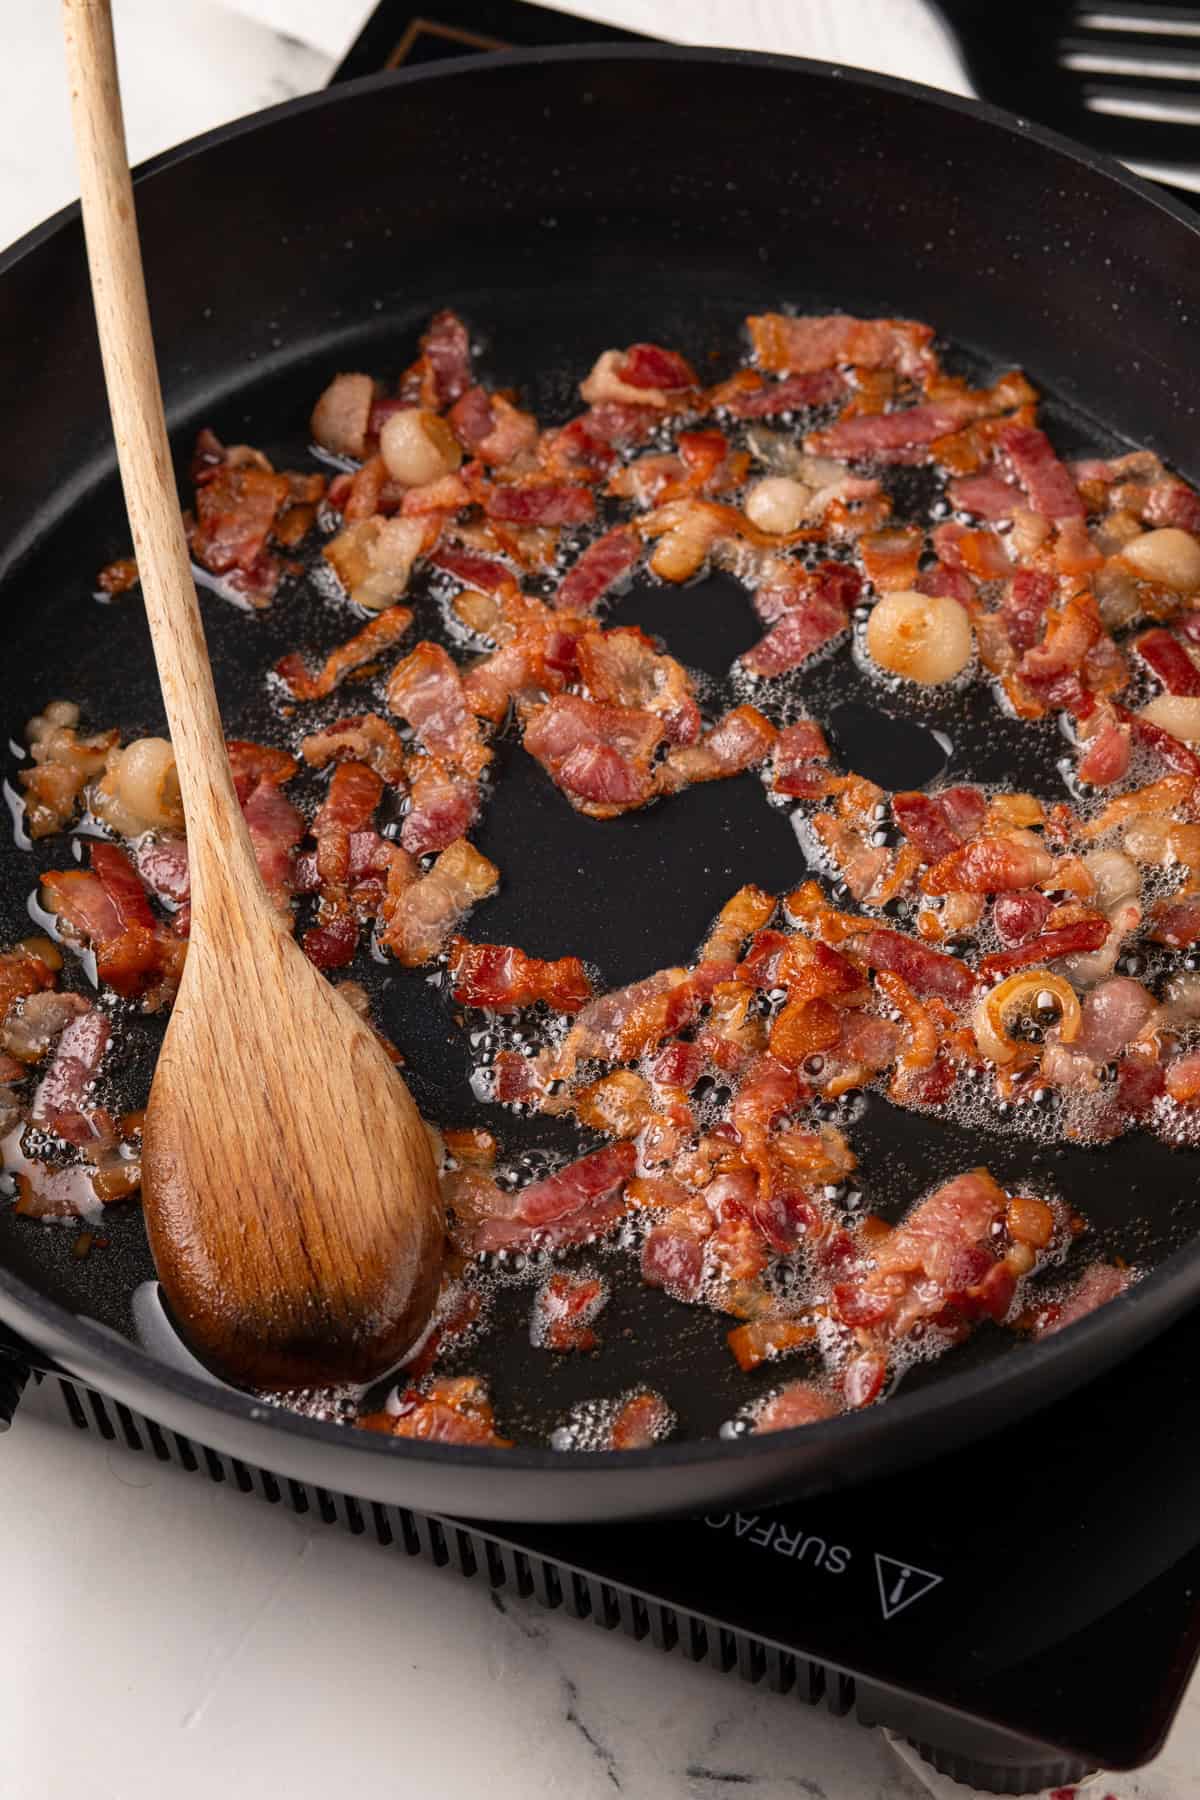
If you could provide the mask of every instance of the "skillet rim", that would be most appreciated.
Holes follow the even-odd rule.
[[[770,1434],[733,1439],[699,1438],[606,1454],[519,1444],[507,1450],[389,1438],[313,1419],[173,1368],[129,1340],[56,1303],[0,1263],[0,1321],[9,1322],[81,1379],[103,1386],[92,1371],[115,1372],[119,1389],[174,1393],[193,1410],[276,1430],[280,1435],[369,1457],[387,1457],[433,1468],[533,1472],[618,1479],[633,1471],[778,1459],[790,1444],[831,1451],[854,1431],[860,1444],[942,1414],[985,1406],[992,1394],[1029,1381],[1035,1367],[1049,1372],[1093,1361],[1098,1373],[1165,1328],[1200,1296],[1200,1227],[1192,1238],[1123,1295],[1043,1343],[1022,1343],[978,1366],[952,1373],[931,1387],[893,1396],[885,1405]],[[791,71],[865,87],[978,119],[1098,174],[1169,216],[1200,241],[1200,213],[1106,154],[1001,108],[913,81],[809,58],[704,46],[630,44],[561,46],[464,56],[426,67],[386,71],[290,99],[200,134],[138,165],[133,176],[138,185],[215,147],[250,135],[278,121],[386,89],[518,66],[599,62],[698,62]],[[44,243],[79,220],[78,201],[69,203],[0,252],[0,279]],[[1046,1380],[1044,1397],[1028,1396],[1013,1417],[1031,1412],[1089,1379],[1081,1372],[1077,1379]],[[938,1454],[909,1429],[918,1455],[892,1466],[900,1468]],[[1091,1352],[1120,1337],[1122,1344],[1111,1356]],[[1150,1325],[1134,1317],[1139,1312],[1157,1315]]]

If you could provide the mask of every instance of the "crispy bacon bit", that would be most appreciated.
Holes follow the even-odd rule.
[[[834,1417],[840,1410],[836,1402],[812,1382],[798,1381],[789,1384],[756,1411],[753,1428],[755,1435],[804,1426]]]
[[[830,752],[823,732],[814,720],[802,720],[780,730],[774,746],[771,786],[773,792],[795,798],[818,798],[827,792],[830,777],[827,768]]]
[[[86,1007],[65,1025],[48,1068],[33,1097],[30,1116],[34,1124],[75,1145],[87,1146],[113,1134],[109,1116],[86,1102],[112,1034],[108,1018],[96,1008]]]
[[[1162,684],[1167,694],[1200,697],[1200,667],[1181,642],[1165,629],[1157,628],[1137,636],[1132,646]]]
[[[290,914],[290,900],[294,890],[295,852],[306,831],[305,818],[280,790],[279,780],[291,778],[287,775],[262,775],[240,802],[250,836],[257,864],[269,897],[281,911]],[[293,759],[288,760],[294,770]]]
[[[742,665],[749,674],[760,676],[776,676],[798,667],[835,640],[849,625],[849,606],[837,593],[818,590],[788,608],[762,639],[741,657]]]
[[[559,584],[554,600],[556,609],[570,613],[587,613],[634,569],[641,557],[641,542],[636,533],[626,526],[617,526],[588,547]]]
[[[988,982],[1022,968],[1048,965],[1064,956],[1097,950],[1105,943],[1111,928],[1107,918],[1093,916],[1052,930],[1034,939],[1002,952],[984,958],[979,965],[980,975]]]
[[[475,1235],[476,1250],[491,1251],[537,1242],[564,1244],[583,1241],[608,1231],[624,1210],[623,1189],[636,1170],[636,1151],[631,1143],[619,1143],[587,1155],[560,1171],[513,1194],[500,1196],[504,1211],[481,1219]]]
[[[638,343],[624,351],[612,350],[603,352],[580,388],[581,397],[594,408],[607,404],[651,406],[663,410],[675,410],[698,384],[695,374],[685,359],[677,353],[652,344]]]
[[[334,649],[316,675],[310,672],[299,653],[290,653],[277,663],[275,672],[295,700],[308,701],[327,697],[348,674],[372,662],[401,638],[410,627],[413,615],[408,608],[393,605],[372,619],[348,640]]]
[[[542,1002],[558,1013],[578,1013],[592,997],[592,986],[581,961],[573,956],[545,962],[511,946],[472,943],[457,937],[451,941],[449,966],[455,999],[461,1003],[497,1011],[511,1011]]]
[[[1082,1318],[1124,1293],[1131,1284],[1132,1271],[1094,1262],[1086,1268],[1063,1300],[1043,1308],[1037,1316],[1034,1331],[1039,1338],[1051,1335]]]
[[[130,590],[138,583],[140,578],[137,563],[131,556],[115,560],[100,570],[97,579],[98,590],[113,599]]]
[[[608,1299],[604,1282],[598,1276],[558,1271],[536,1293],[529,1335],[533,1344],[557,1353],[594,1350],[600,1341],[592,1325]]]
[[[621,628],[605,631],[591,629],[574,639],[580,680],[590,698],[611,705],[644,710],[661,717],[665,739],[672,744],[692,744],[700,735],[701,719],[686,672],[675,659],[657,652],[651,641],[638,628]]]
[[[411,776],[410,807],[402,822],[399,842],[408,853],[418,856],[442,850],[467,833],[475,823],[479,812],[479,791],[475,782],[447,768],[434,757],[413,758],[408,768]]]
[[[592,1000],[581,1012],[563,1044],[558,1067],[568,1077],[580,1060],[594,1059],[608,1063],[629,1063],[693,1020],[704,998],[686,969],[671,968]]]
[[[1054,521],[1085,517],[1086,509],[1068,469],[1060,462],[1046,434],[1038,428],[1013,424],[1005,427],[999,434],[997,442],[998,453],[1026,494],[1032,509],[1041,516]]]
[[[471,384],[471,355],[469,337],[466,326],[456,314],[447,309],[436,313],[420,340],[422,370],[420,391],[416,398],[423,404],[440,409],[447,407],[460,398]]]
[[[458,668],[443,648],[425,640],[397,665],[388,681],[387,700],[389,711],[409,721],[422,748],[473,779],[478,776],[491,760],[491,753],[481,740],[478,724],[467,702]]]
[[[493,1409],[484,1382],[474,1375],[434,1380],[425,1392],[409,1387],[399,1399],[396,1409],[361,1415],[355,1421],[358,1427],[396,1437],[462,1445],[485,1445],[498,1448],[511,1448],[511,1441],[496,1434]]]
[[[739,889],[723,907],[701,953],[701,962],[722,965],[736,961],[747,938],[766,925],[775,912],[776,904],[774,897],[757,886],[748,885]]]
[[[574,807],[589,816],[604,819],[645,803],[655,791],[651,759],[664,734],[663,722],[656,714],[644,710],[598,704],[574,695],[561,695],[528,713],[523,740],[525,749],[538,760]]]
[[[383,926],[381,944],[407,966],[417,966],[432,959],[446,946],[459,922],[471,908],[496,890],[499,879],[499,870],[465,839],[460,839],[441,852],[430,871],[422,877],[394,880],[389,875],[389,888],[382,907]]]
[[[1148,935],[1152,941],[1174,948],[1189,948],[1200,941],[1200,896],[1180,901],[1156,903],[1151,913],[1151,928]]]
[[[497,485],[489,488],[484,499],[484,510],[489,518],[520,526],[554,526],[587,524],[595,516],[595,502],[590,487],[549,482],[539,482],[531,485]]]
[[[1132,738],[1130,725],[1113,719],[1105,723],[1088,741],[1077,771],[1079,780],[1095,787],[1109,786],[1123,779],[1129,768],[1132,752]]]
[[[769,381],[752,370],[741,370],[729,380],[710,391],[708,398],[711,405],[741,419],[765,418],[829,404],[845,395],[847,387],[845,376],[832,369],[803,373]]]
[[[388,785],[396,785],[403,781],[406,763],[405,747],[397,732],[377,714],[370,713],[345,718],[305,738],[300,746],[305,762],[315,768],[322,768],[332,761],[354,760],[362,762],[373,768]]]
[[[886,414],[864,414],[844,419],[821,431],[812,434],[804,441],[807,450],[840,458],[872,458],[880,461],[909,460],[906,453],[915,448],[926,449],[938,439],[956,430],[976,413],[976,409],[963,398],[955,397],[946,401],[923,404]]]
[[[936,895],[958,892],[987,893],[1023,889],[1043,883],[1053,873],[1054,859],[1041,847],[1009,834],[991,838],[983,838],[961,847],[940,860],[927,871],[922,884],[926,892]]]
[[[448,421],[458,439],[470,453],[488,465],[504,465],[523,453],[532,450],[538,439],[537,421],[532,415],[519,410],[501,394],[489,394],[482,387],[473,387],[458,400],[448,413]]]
[[[1036,888],[1001,893],[996,897],[993,909],[993,920],[997,934],[1006,946],[1022,944],[1037,937],[1053,908],[1050,900]]]
[[[768,314],[750,317],[747,321],[757,365],[767,371],[787,375],[816,372],[850,364],[865,369],[892,369],[919,382],[925,380],[937,367],[932,347],[933,329],[919,322],[895,319],[861,320],[845,314],[798,317]]]
[[[724,778],[742,773],[765,762],[772,752],[777,736],[774,726],[753,706],[741,705],[725,715],[698,743],[673,749],[657,774],[660,791],[673,792],[686,785]]]
[[[956,509],[973,513],[993,523],[1010,521],[1023,500],[1019,489],[993,472],[989,471],[955,479],[948,484],[948,498]]]
[[[127,998],[140,998],[148,1009],[159,1005],[174,992],[182,966],[183,945],[154,919],[142,882],[126,855],[115,846],[100,840],[91,840],[91,871],[73,870],[47,873],[43,878],[44,903],[57,915],[69,934],[96,952],[97,979]]]
[[[975,990],[976,982],[971,970],[960,960],[893,931],[877,929],[849,939],[845,947],[849,954],[859,956],[871,967],[898,975],[921,996],[932,995],[956,1004],[963,1004]]]
[[[726,1341],[742,1372],[749,1372],[767,1361],[779,1359],[811,1344],[817,1333],[813,1324],[790,1318],[766,1316],[749,1322],[730,1331]]]
[[[608,1435],[608,1449],[617,1451],[646,1448],[658,1441],[668,1432],[672,1423],[672,1415],[665,1401],[657,1394],[647,1390],[635,1393],[622,1403],[611,1424]]]
[[[243,452],[239,446],[226,451],[210,432],[202,432],[197,442],[195,521],[188,537],[193,556],[210,572],[222,576],[256,608],[269,604],[281,574],[281,564],[267,549],[276,517],[291,498],[288,476],[275,473],[267,460],[256,452]]]
[[[933,795],[919,791],[902,792],[893,796],[892,811],[896,824],[927,862],[936,862],[955,853],[981,827],[986,809],[986,801],[981,791],[970,787],[957,787]]]

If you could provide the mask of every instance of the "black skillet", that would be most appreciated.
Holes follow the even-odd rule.
[[[494,384],[521,383],[544,419],[572,411],[572,387],[601,348],[646,337],[684,348],[706,372],[732,366],[744,313],[778,304],[930,318],[973,371],[1020,363],[1053,399],[1046,417],[1064,449],[1148,443],[1193,480],[1199,474],[1193,372],[1200,308],[1200,228],[1184,210],[1095,155],[989,109],[905,84],[786,59],[636,47],[500,57],[362,81],[221,130],[150,165],[138,183],[140,219],[168,410],[181,468],[199,424],[299,460],[312,398],[337,368],[400,369],[430,311],[453,303],[485,343],[482,366]],[[994,1332],[908,1378],[885,1406],[774,1438],[729,1440],[715,1434],[750,1391],[723,1350],[721,1321],[628,1283],[607,1317],[599,1359],[554,1359],[524,1343],[528,1289],[500,1297],[510,1331],[492,1370],[501,1418],[536,1446],[575,1401],[650,1381],[670,1395],[689,1437],[615,1458],[531,1447],[500,1453],[387,1441],[275,1410],[150,1356],[130,1341],[130,1295],[151,1273],[136,1209],[111,1211],[108,1248],[75,1261],[71,1233],[0,1215],[0,1316],[39,1350],[161,1423],[282,1474],[427,1510],[547,1520],[685,1511],[743,1496],[811,1492],[904,1465],[1026,1413],[1122,1358],[1200,1295],[1192,1162],[1139,1135],[1102,1152],[1064,1151],[985,1128],[930,1125],[873,1100],[850,1134],[864,1154],[867,1201],[891,1215],[942,1175],[984,1160],[1003,1178],[1062,1188],[1093,1221],[1093,1246],[1154,1269],[1129,1296],[1040,1347]],[[137,597],[103,608],[90,598],[96,569],[126,549],[76,216],[73,208],[0,257],[4,432],[0,450],[0,619],[5,737],[54,695],[77,698],[89,723],[146,732],[162,725]],[[742,880],[786,890],[805,873],[795,834],[750,777],[694,790],[650,812],[603,826],[578,819],[519,751],[510,751],[479,841],[505,871],[503,892],[473,917],[471,932],[550,955],[581,951],[615,985],[692,953],[715,909]],[[284,600],[257,619],[210,599],[205,613],[227,721],[242,736],[271,730],[261,672],[301,636],[316,649],[346,634],[347,620]],[[384,1026],[409,1051],[419,1101],[447,1123],[474,1119],[463,1037],[435,988],[362,959]],[[683,661],[719,675],[756,632],[741,590],[716,577],[687,591],[637,589],[617,615],[663,633]],[[1030,738],[980,702],[925,718],[951,739],[950,772],[1019,784],[1035,773]],[[905,734],[852,706],[833,717],[846,760],[893,785],[933,777],[945,759],[925,729]],[[61,839],[29,855],[0,843],[0,943],[25,934],[34,872],[70,856]],[[811,688],[821,707],[865,698],[844,658]],[[146,1081],[155,1032],[140,1024],[127,1089]],[[560,1146],[537,1121],[512,1128],[513,1149]]]

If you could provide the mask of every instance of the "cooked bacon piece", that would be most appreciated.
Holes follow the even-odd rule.
[[[652,344],[638,343],[624,351],[610,350],[603,352],[586,379],[580,385],[580,396],[593,408],[606,404],[651,406],[665,410],[678,409],[698,384],[696,375],[684,358],[677,353]]]
[[[498,559],[458,545],[440,544],[430,553],[429,560],[432,566],[455,579],[468,588],[503,597],[520,593],[517,578],[507,564]]]
[[[433,1381],[425,1392],[409,1387],[400,1398],[395,1411],[385,1410],[359,1416],[355,1422],[358,1427],[395,1437],[461,1445],[483,1445],[502,1448],[511,1447],[512,1441],[496,1435],[494,1412],[484,1382],[476,1376],[460,1376]]]
[[[1132,1282],[1132,1271],[1094,1262],[1084,1270],[1073,1287],[1060,1302],[1050,1304],[1038,1313],[1033,1333],[1039,1338],[1051,1335],[1082,1318],[1125,1292]]]
[[[1006,1196],[985,1169],[976,1169],[953,1179],[915,1207],[901,1225],[872,1245],[874,1268],[835,1289],[835,1308],[840,1317],[858,1321],[876,1334],[896,1339],[907,1335],[917,1323],[927,1320],[960,1331],[968,1320],[984,1315],[999,1319],[1007,1313],[1015,1290],[1015,1276],[1007,1263],[997,1258],[993,1227],[1006,1214]]]
[[[1014,835],[1000,835],[966,844],[938,861],[924,876],[922,886],[929,894],[966,893],[995,893],[1038,886],[1053,873],[1054,861],[1047,851]]]
[[[992,981],[1025,967],[1047,965],[1064,956],[1098,950],[1106,941],[1111,928],[1107,918],[1101,916],[1084,919],[1052,930],[1034,939],[1007,950],[983,958],[979,966],[979,972],[985,981]]]
[[[344,762],[336,765],[326,797],[313,820],[312,831],[317,841],[316,868],[319,881],[345,884],[350,872],[350,848],[352,836],[369,830],[383,792],[383,783],[377,773],[364,764]]]
[[[576,956],[547,961],[529,956],[517,947],[472,943],[459,937],[451,940],[449,970],[452,978],[454,998],[460,1003],[500,1011],[512,1011],[542,1001],[556,1012],[577,1013],[593,996],[592,986],[582,962]]]
[[[645,1390],[635,1393],[622,1403],[609,1428],[607,1448],[612,1451],[630,1450],[647,1448],[662,1438],[672,1425],[672,1415],[665,1401],[656,1393]]]
[[[640,1260],[641,1276],[646,1285],[662,1288],[675,1299],[690,1302],[698,1298],[704,1274],[705,1245],[714,1228],[714,1223],[702,1201],[694,1201],[671,1211],[663,1222],[652,1227],[643,1241]]]
[[[746,885],[739,889],[722,908],[701,952],[701,963],[728,964],[736,962],[747,938],[766,925],[775,911],[776,902],[774,897],[755,885]]]
[[[595,502],[591,489],[585,486],[548,482],[540,482],[529,485],[494,485],[487,490],[483,503],[488,518],[521,526],[545,526],[578,525],[590,522],[595,517]]]
[[[769,1360],[777,1360],[811,1344],[816,1335],[815,1325],[792,1318],[767,1315],[744,1324],[728,1332],[726,1341],[742,1372],[749,1372]]]
[[[799,1103],[804,1090],[797,1076],[768,1053],[761,1055],[754,1060],[743,1079],[731,1107],[731,1122],[741,1138],[743,1156],[748,1164],[762,1172],[767,1164],[767,1144],[772,1127]]]
[[[921,854],[923,860],[932,863],[951,855],[973,836],[982,824],[987,802],[981,791],[972,787],[960,786],[933,795],[920,791],[909,791],[895,794],[892,801],[893,816],[898,827]]]
[[[937,368],[932,346],[933,328],[918,322],[898,319],[863,320],[844,314],[792,317],[775,313],[747,318],[756,362],[761,369],[785,375],[822,371],[846,364],[866,369],[890,369],[921,382]]]
[[[568,1244],[607,1232],[624,1210],[624,1187],[636,1170],[636,1150],[626,1141],[589,1154],[546,1178],[512,1194],[502,1195],[504,1213],[482,1218],[475,1234],[475,1248],[482,1252],[532,1243]]]
[[[553,602],[558,610],[571,613],[587,613],[635,568],[641,557],[641,540],[630,527],[618,526],[609,531],[587,548],[559,584]]]
[[[1148,934],[1151,941],[1164,944],[1172,948],[1189,948],[1200,941],[1200,895],[1179,901],[1159,901],[1151,910],[1151,927]]]
[[[1164,764],[1195,781],[1200,779],[1200,756],[1186,744],[1172,734],[1142,715],[1130,713],[1121,705],[1113,705],[1114,713],[1119,720],[1128,726],[1135,741],[1156,753]]]
[[[1165,1090],[1171,1099],[1183,1105],[1193,1105],[1200,1097],[1200,1052],[1194,1051],[1176,1057],[1169,1062],[1165,1070],[1164,1081]]]
[[[442,850],[467,833],[476,821],[479,810],[479,791],[476,782],[445,767],[436,757],[413,758],[408,767],[411,778],[410,805],[401,825],[400,843],[408,853],[417,856]]]
[[[918,576],[919,564],[924,545],[924,533],[919,527],[900,527],[869,533],[859,539],[858,550],[868,579],[878,592],[911,590]]]
[[[264,781],[278,786],[288,781],[298,772],[299,765],[294,757],[285,751],[243,740],[227,740],[226,746],[239,803],[243,805],[255,788]]]
[[[845,946],[847,953],[859,957],[871,967],[898,975],[921,996],[934,995],[953,1004],[963,1004],[974,993],[976,982],[971,970],[960,960],[896,932],[884,929],[877,929],[849,939]]]
[[[779,620],[788,612],[815,598],[830,607],[836,606],[848,613],[862,590],[862,578],[856,569],[845,563],[823,561],[811,569],[800,564],[782,559],[772,559],[753,597],[756,611],[765,623],[770,624]]]
[[[920,574],[912,585],[914,591],[933,597],[944,597],[954,599],[965,605],[972,601],[975,595],[975,585],[968,574],[962,569],[953,569],[939,562]],[[985,645],[981,636],[981,618],[974,621],[977,638],[986,667],[992,668],[993,664],[988,658]],[[991,615],[983,615],[983,619],[989,619]]]
[[[728,713],[696,744],[685,745],[671,750],[658,772],[659,791],[670,793],[690,784],[725,778],[742,773],[763,763],[771,755],[777,736],[774,726],[753,706],[742,705]]]
[[[826,767],[830,753],[823,731],[814,720],[801,720],[780,731],[774,745],[771,786],[772,792],[798,798],[818,798],[827,792],[830,778]]]
[[[804,442],[807,451],[839,458],[872,458],[879,461],[910,460],[906,453],[915,448],[926,450],[936,440],[956,430],[977,414],[977,408],[964,397],[956,396],[944,401],[927,403],[885,414],[867,413],[840,420],[831,426],[808,436]]]
[[[459,399],[471,385],[471,355],[469,337],[465,323],[453,312],[446,309],[435,314],[420,340],[420,391],[413,398],[430,407],[444,409]]]
[[[1165,629],[1157,628],[1142,634],[1133,641],[1133,648],[1163,685],[1167,694],[1200,697],[1200,667],[1180,641]]]
[[[209,571],[224,578],[256,608],[270,603],[282,570],[277,558],[269,553],[268,546],[275,520],[291,496],[288,476],[274,472],[264,456],[235,447],[227,451],[210,432],[202,432],[197,441],[195,521],[188,536],[193,556]]]
[[[579,1015],[565,1041],[558,1061],[558,1071],[568,1078],[580,1060],[596,1060],[608,1063],[631,1062],[692,1021],[705,999],[686,969],[671,968],[592,1000]]]
[[[789,1384],[757,1410],[754,1417],[753,1431],[756,1435],[808,1425],[834,1417],[840,1409],[837,1403],[812,1382],[798,1381]]]
[[[294,888],[294,868],[296,848],[305,834],[306,824],[303,816],[281,791],[276,780],[263,776],[242,802],[242,810],[263,882],[272,901],[281,911],[288,912]]]
[[[1168,478],[1151,486],[1146,499],[1142,517],[1145,523],[1159,527],[1172,527],[1200,535],[1200,494],[1176,478]]]
[[[1031,650],[1041,639],[1047,611],[1054,599],[1057,585],[1052,575],[1042,570],[1020,569],[1013,576],[1001,604],[1001,613],[1010,641],[1015,649],[1023,654]]]
[[[1156,1002],[1142,985],[1127,977],[1115,976],[1101,983],[1086,996],[1081,1011],[1081,1026],[1073,1048],[1093,1062],[1103,1064],[1122,1053],[1142,1031],[1155,1011]]]
[[[1045,518],[1055,521],[1086,516],[1086,508],[1068,469],[1060,462],[1046,434],[1040,428],[1009,424],[998,434],[997,447],[1000,460],[1009,468],[1027,496],[1032,510]]]
[[[608,1299],[606,1286],[598,1276],[557,1271],[538,1289],[530,1325],[530,1339],[534,1345],[559,1353],[594,1350],[600,1341],[592,1325]]]
[[[110,755],[120,739],[116,730],[84,738],[78,734],[79,708],[70,702],[55,701],[28,722],[26,731],[34,767],[19,770],[17,779],[25,794],[25,828],[34,840],[57,832],[74,818],[81,794],[89,781],[103,773]]]
[[[1088,741],[1077,768],[1078,779],[1095,787],[1109,786],[1124,778],[1128,771],[1132,753],[1132,737],[1130,725],[1111,718]]]
[[[590,698],[608,705],[654,713],[661,718],[665,738],[672,745],[689,745],[700,736],[701,718],[685,669],[672,657],[657,653],[651,640],[637,628],[625,627],[605,631],[592,628],[576,640],[579,677]]]
[[[1001,893],[996,897],[993,909],[993,920],[997,934],[1006,947],[1025,943],[1037,937],[1053,908],[1050,900],[1036,888]]]
[[[558,429],[545,432],[539,444],[539,458],[549,473],[557,477],[597,481],[603,479],[617,460],[619,449],[634,447],[645,441],[659,423],[661,414],[643,398],[639,404],[600,403]]]
[[[849,625],[849,603],[828,587],[818,589],[785,610],[766,635],[739,659],[747,673],[759,676],[772,676],[782,674],[800,666],[838,637]]]
[[[1013,571],[1003,540],[990,530],[982,529],[973,530],[956,523],[948,523],[937,526],[932,535],[934,548],[944,564],[950,568],[963,570],[976,582],[1006,580]]]
[[[63,1028],[49,1068],[35,1091],[30,1114],[32,1123],[73,1144],[84,1147],[112,1133],[108,1115],[88,1105],[87,1098],[112,1035],[107,1015],[92,1007],[86,1007]]]
[[[372,661],[397,642],[410,627],[413,615],[409,609],[396,605],[386,609],[373,618],[347,641],[334,648],[317,674],[310,672],[299,653],[289,653],[276,664],[275,672],[295,700],[310,701],[328,696],[349,673]]]
[[[468,390],[448,412],[448,421],[458,439],[470,453],[488,465],[504,465],[522,453],[533,450],[538,438],[537,420],[530,414],[519,410],[501,394],[491,394],[477,386]]]
[[[523,740],[525,749],[538,760],[575,808],[594,818],[610,818],[631,807],[641,807],[655,792],[651,759],[664,734],[663,722],[656,714],[642,710],[598,704],[573,695],[561,695],[528,713]]]
[[[141,998],[148,1008],[157,1006],[174,991],[182,966],[183,946],[153,917],[143,885],[127,856],[114,845],[93,839],[90,846],[92,871],[74,870],[47,873],[42,880],[45,905],[61,919],[69,934],[96,952],[97,979],[127,998]]]
[[[397,665],[388,680],[387,699],[389,711],[409,721],[422,748],[471,778],[476,778],[491,760],[491,753],[481,740],[478,724],[467,702],[458,668],[443,648],[425,640]]]
[[[987,471],[979,474],[954,479],[948,485],[947,493],[952,506],[959,510],[971,512],[992,522],[1004,522],[1012,519],[1016,509],[1024,504],[1020,489],[993,472]]]
[[[389,785],[395,786],[404,780],[406,762],[405,746],[398,733],[377,714],[370,713],[345,718],[305,738],[300,745],[302,757],[311,767],[322,768],[332,761],[354,760],[367,764]]]
[[[753,370],[744,369],[709,392],[708,401],[713,408],[723,409],[733,417],[745,419],[770,417],[828,404],[842,397],[847,389],[846,378],[834,369],[812,371],[769,381]]]
[[[383,905],[384,926],[380,943],[406,966],[417,966],[432,959],[445,947],[458,923],[472,907],[494,892],[499,880],[499,870],[465,839],[460,839],[441,852],[428,874],[402,883],[389,881],[389,891]]]
[[[372,377],[359,373],[341,373],[335,376],[318,400],[311,416],[310,429],[314,441],[332,454],[360,459],[365,456],[376,390]]]
[[[55,981],[55,969],[30,947],[19,945],[11,950],[0,952],[0,1026],[4,1025],[7,1014],[17,1000],[54,987]],[[59,956],[46,939],[46,957]]]

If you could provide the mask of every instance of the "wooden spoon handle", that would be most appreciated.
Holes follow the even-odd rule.
[[[84,226],[97,324],[123,489],[184,804],[194,887],[235,873],[243,890],[262,892],[250,841],[237,803],[178,501],[153,343],[124,131],[109,0],[63,0],[63,17]]]

